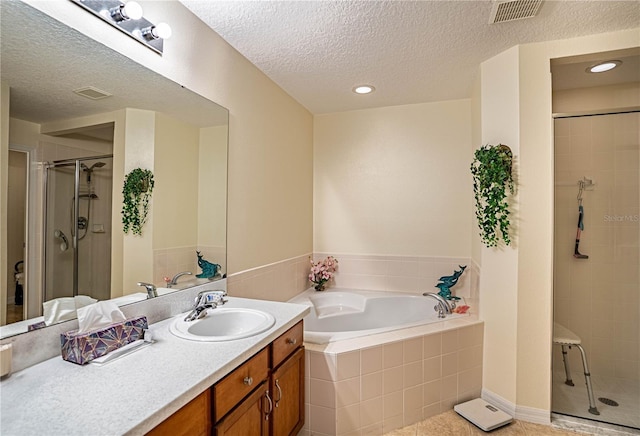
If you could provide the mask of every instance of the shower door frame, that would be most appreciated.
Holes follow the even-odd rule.
[[[44,206],[45,214],[43,222],[44,250],[45,255],[42,260],[43,270],[43,302],[47,301],[47,286],[46,282],[47,272],[46,260],[47,246],[47,216],[49,209],[49,197],[48,193],[49,183],[49,169],[60,167],[74,166],[74,204],[72,222],[75,227],[72,240],[73,256],[72,267],[73,265],[72,290],[72,296],[78,296],[78,264],[79,260],[78,253],[78,233],[79,203],[81,162],[103,159],[113,159],[113,154],[107,155],[102,155],[68,159],[54,161],[47,166],[44,179]]]
[[[632,113],[640,113],[640,106],[627,107],[607,109],[599,109],[584,111],[578,111],[562,113],[552,113],[552,122],[555,130],[555,120],[560,119],[616,115]],[[603,428],[609,428],[606,426],[612,426],[612,428],[635,428],[628,425],[609,421],[604,418],[598,418],[598,415],[590,416],[578,416],[559,411],[554,411],[553,400],[553,370],[552,368],[551,381],[551,388],[552,400],[550,404],[550,410],[551,414],[558,414],[563,416],[570,417],[597,423],[604,426]],[[552,304],[555,304],[555,278],[556,270],[555,247],[552,260],[554,281],[552,299]],[[554,246],[556,237],[555,233],[556,219],[554,210],[554,218],[553,222],[554,234]],[[554,168],[555,166],[555,132],[554,134]],[[555,307],[552,313],[552,321],[555,321]],[[554,181],[554,202],[555,204],[556,186]],[[551,359],[551,366],[553,369],[553,353]]]

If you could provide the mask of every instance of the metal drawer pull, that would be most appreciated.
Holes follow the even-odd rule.
[[[279,385],[279,381],[277,378],[275,381],[275,385],[278,390],[278,398],[275,402],[275,407],[277,408],[279,407],[279,403],[282,399],[282,391]]]
[[[248,386],[251,386],[253,382],[253,378],[249,376],[248,376],[243,379],[243,383]]]
[[[287,344],[295,345],[297,343],[297,339],[295,339],[287,338],[286,341]]]
[[[273,403],[269,395],[269,391],[267,390],[265,394],[266,400],[267,398],[269,408],[268,409],[265,413],[265,420],[269,420],[269,416],[273,410]]]

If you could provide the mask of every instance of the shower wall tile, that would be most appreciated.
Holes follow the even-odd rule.
[[[640,317],[640,278],[638,273],[640,261],[640,156],[639,113],[630,114],[563,119],[555,121],[555,183],[554,306],[554,320],[566,326],[580,336],[592,368],[592,374],[620,379],[622,383],[640,381],[639,360],[640,328],[637,321]],[[584,177],[593,178],[596,185],[583,191],[584,221],[585,228],[581,235],[580,252],[589,255],[589,259],[575,259],[573,255],[577,218],[577,182]],[[575,372],[581,370],[582,364],[579,352],[569,351],[569,362]],[[563,370],[559,347],[553,347],[554,370]]]
[[[367,255],[358,255],[327,253],[314,253],[314,260],[320,260],[329,255],[335,256],[339,262],[339,267],[330,286],[369,290],[400,292],[407,292],[419,294],[426,292],[438,292],[435,286],[439,281],[440,277],[453,274],[454,270],[459,270],[461,265],[467,265],[467,268],[452,291],[455,295],[470,299],[477,305],[478,301],[477,282],[473,287],[474,277],[474,266],[469,258]],[[475,277],[479,277],[480,269],[476,264],[475,271]],[[471,312],[477,313],[477,308],[472,306]]]

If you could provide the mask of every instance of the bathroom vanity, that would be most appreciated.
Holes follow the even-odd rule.
[[[246,434],[277,435],[295,433],[302,427],[304,418],[304,359],[302,319],[309,311],[308,307],[294,304],[229,297],[226,307],[241,307],[270,312],[275,318],[275,324],[268,330],[255,336],[228,342],[198,342],[178,338],[169,332],[170,318],[152,325],[155,343],[102,366],[91,364],[80,366],[55,357],[13,374],[0,383],[2,426],[2,434],[133,434],[200,434],[237,435]]]
[[[210,435],[213,425],[215,436],[240,435],[285,435],[297,434],[304,424],[304,368],[303,321],[299,322],[222,379],[172,415],[152,430],[148,435]]]

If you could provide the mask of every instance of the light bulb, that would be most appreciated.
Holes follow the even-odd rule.
[[[142,18],[143,12],[142,8],[140,4],[134,1],[130,1],[124,5],[123,10],[125,14],[129,19],[136,20]]]
[[[170,26],[165,23],[161,23],[142,29],[141,33],[144,38],[149,41],[162,38],[163,39],[167,39],[171,36],[172,32]]]
[[[587,69],[587,72],[596,73],[600,73],[608,71],[613,69],[620,65],[622,62],[618,60],[612,60],[610,61],[602,62]]]
[[[166,23],[162,22],[156,25],[152,30],[152,31],[157,37],[158,38],[167,39],[171,37],[172,33],[171,27]]]
[[[112,8],[109,12],[113,20],[120,22],[130,20],[130,19],[135,20],[142,18],[143,14],[142,7],[136,1],[131,1],[126,4],[121,4],[117,7]]]
[[[358,94],[367,94],[372,92],[376,89],[372,86],[368,85],[363,85],[353,88],[353,92],[354,92]]]

